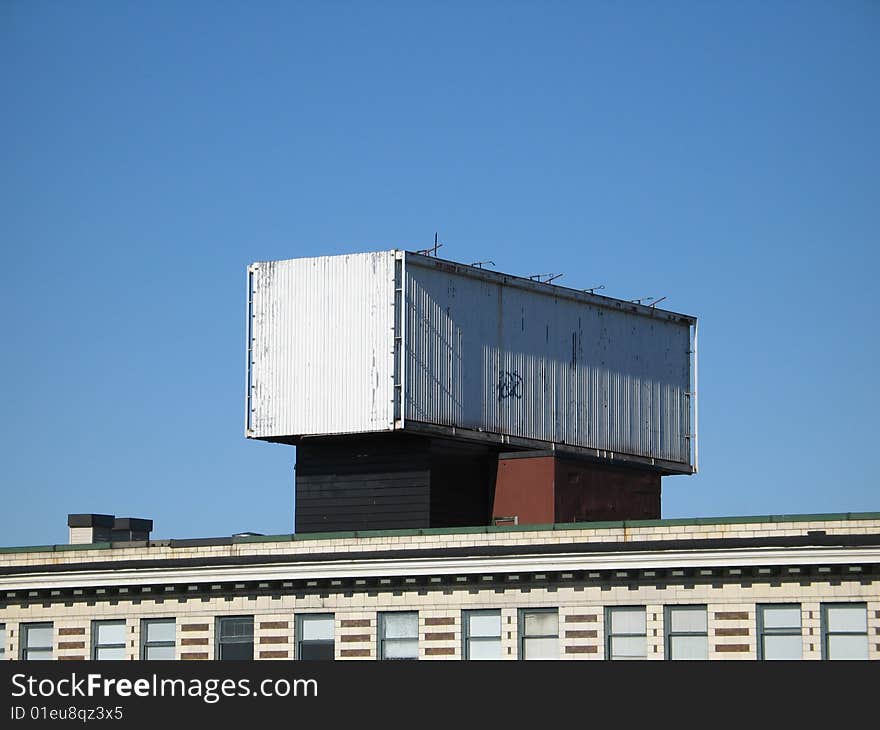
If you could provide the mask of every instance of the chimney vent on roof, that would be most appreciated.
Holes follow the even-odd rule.
[[[153,527],[153,521],[149,519],[127,517],[123,518],[115,517],[111,538],[114,541],[140,541],[149,540],[150,533]]]
[[[68,514],[69,544],[90,544],[99,542],[122,541],[139,541],[148,540],[153,526],[152,520],[137,518],[117,518],[113,515],[99,514]]]

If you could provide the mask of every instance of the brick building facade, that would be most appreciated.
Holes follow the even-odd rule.
[[[0,659],[175,658],[185,660],[229,658],[280,659],[320,658],[375,659],[557,658],[570,660],[699,658],[720,659],[880,657],[880,513],[644,521],[239,537],[215,539],[104,542],[0,550]]]

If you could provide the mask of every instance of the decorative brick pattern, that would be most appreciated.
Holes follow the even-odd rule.
[[[426,641],[451,641],[455,639],[455,632],[435,632],[433,633],[426,633],[424,637]]]
[[[518,606],[511,605],[514,601],[513,597],[517,593],[506,593],[501,597],[507,599],[502,605],[501,615],[502,617],[502,659],[507,660],[517,660],[519,656],[518,611]]]
[[[461,634],[461,612],[453,613],[447,610],[436,610],[436,606],[428,610],[420,611],[419,621],[420,651],[420,658],[428,660],[433,659],[462,659]],[[474,594],[468,593],[469,598]]]
[[[582,607],[572,606],[560,609],[559,625],[560,645],[561,658],[577,660],[596,659],[602,657],[604,650],[602,643],[604,638],[603,634],[604,612],[595,611],[595,605],[592,612],[585,612]]]
[[[598,634],[597,630],[566,630],[564,633],[564,638],[567,639],[592,638],[597,638]]]
[[[646,627],[647,631],[646,644],[646,656],[648,660],[663,660],[665,657],[664,612],[664,608],[662,604],[648,604],[646,607]]]
[[[342,649],[340,653],[342,657],[347,658],[370,658],[372,652],[368,649]]]
[[[84,659],[90,658],[90,633],[91,619],[98,616],[83,615],[74,617],[68,616],[52,617],[56,639],[54,657],[59,660],[73,660],[80,657]],[[7,657],[14,656],[7,652]],[[31,620],[46,620],[45,618]],[[0,618],[0,624],[4,620]]]
[[[420,615],[420,652],[423,659],[458,659],[461,655],[461,610],[501,608],[502,612],[502,657],[509,660],[519,657],[517,615],[519,607],[560,607],[560,658],[575,660],[601,660],[605,654],[604,607],[608,605],[646,605],[649,614],[658,613],[657,636],[649,629],[651,646],[659,646],[663,642],[662,610],[665,605],[680,604],[685,595],[690,603],[708,605],[710,659],[756,659],[756,604],[779,603],[801,603],[805,660],[821,658],[820,605],[826,602],[859,602],[868,604],[869,658],[880,659],[879,637],[880,581],[859,576],[847,581],[814,580],[804,586],[801,579],[772,584],[758,581],[745,586],[738,578],[713,584],[696,585],[685,594],[679,585],[659,590],[656,585],[607,587],[597,582],[580,590],[560,582],[552,591],[540,586],[524,593],[517,584],[500,592],[495,588],[450,590],[448,586],[424,591],[357,593],[346,597],[340,593],[261,597],[254,601],[242,596],[228,602],[222,595],[205,602],[196,598],[187,602],[122,601],[118,604],[77,602],[72,607],[10,604],[0,610],[7,629],[7,657],[18,657],[19,623],[52,620],[56,627],[56,658],[89,658],[90,620],[128,618],[127,653],[136,658],[139,651],[140,619],[176,616],[178,622],[177,651],[188,658],[213,658],[215,616],[255,614],[257,659],[294,659],[294,615],[305,612],[335,613],[337,621],[336,652],[339,659],[374,659],[376,654],[375,622],[378,611],[418,608]],[[264,643],[262,637],[281,636],[279,643]],[[267,629],[262,626],[287,623],[288,628]],[[286,652],[286,656],[262,656],[263,652]],[[429,648],[443,648],[444,653],[428,652]],[[427,638],[432,634],[442,634],[443,638]]]
[[[178,629],[176,641],[176,652],[179,659],[186,659],[190,660],[214,658],[214,650],[215,639],[214,634],[215,616],[210,616],[210,621],[204,621],[207,616],[193,616],[189,611],[182,616],[178,617]],[[195,623],[182,620],[189,618],[200,618],[203,622]],[[156,606],[158,610],[165,606]],[[203,649],[197,651],[196,646]],[[167,610],[163,615],[167,616]]]
[[[428,647],[424,650],[427,656],[445,656],[449,657],[453,656],[455,652],[454,648],[450,647]]]
[[[84,641],[59,641],[57,645],[58,650],[71,649],[84,649],[86,645]]]
[[[873,630],[874,635],[880,637],[880,586],[877,580],[874,584],[874,596],[867,600],[867,605],[868,631],[870,636]],[[876,643],[869,640],[869,652],[868,656],[869,660],[880,660],[880,640]]]
[[[801,603],[802,627],[802,659],[821,659],[820,622],[820,603],[808,600],[800,600],[796,597],[790,602]],[[757,645],[757,627],[755,627]]]
[[[740,659],[757,659],[756,643],[743,640],[754,636],[756,613],[755,602],[747,605],[733,603],[722,608],[716,604],[709,606],[708,614],[709,624],[709,636],[715,638],[710,644],[709,659],[735,658]],[[743,590],[740,585],[739,592]]]
[[[360,643],[367,642],[371,640],[371,634],[348,634],[340,637],[340,641],[344,643]]]
[[[570,645],[565,647],[565,652],[568,654],[594,654],[598,653],[598,647],[595,645]]]
[[[748,620],[749,616],[748,611],[721,611],[719,612],[715,612],[714,616],[716,621],[729,621]]]
[[[374,597],[366,606],[350,600],[347,605],[340,606],[341,610],[336,612],[337,622],[335,643],[336,649],[336,658],[341,659],[376,659],[376,625],[377,619],[375,609],[379,608],[378,598]],[[366,610],[368,606],[374,610]]]
[[[288,629],[289,625],[287,621],[261,621],[259,624],[259,628],[262,630],[277,629]]]
[[[744,626],[739,628],[716,628],[714,631],[715,636],[750,636],[750,630]]]
[[[254,621],[255,629],[254,633],[255,651],[255,657],[259,659],[272,659],[277,660],[293,658],[295,642],[294,631],[294,623],[291,612],[284,613],[274,613],[255,616]],[[271,599],[263,603],[271,603]]]
[[[288,659],[289,655],[288,651],[284,650],[268,650],[264,651],[259,651],[259,659]]]

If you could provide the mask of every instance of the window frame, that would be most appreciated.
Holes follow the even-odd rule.
[[[217,616],[215,620],[215,656],[217,661],[253,661],[255,656],[256,649],[254,631],[255,625],[254,614],[247,615],[231,615]],[[221,628],[223,623],[228,620],[242,620],[247,618],[251,623],[251,634],[249,642],[235,639],[231,640],[223,641]],[[243,644],[250,643],[251,647],[251,659],[247,659],[235,660],[223,659],[222,654],[222,649],[224,645],[235,644]]]
[[[141,660],[150,661],[157,661],[149,659],[146,655],[149,648],[157,648],[170,647],[175,649],[176,655],[177,639],[177,619],[174,617],[151,617],[141,619],[140,630],[141,630],[140,637],[141,638],[139,655]],[[171,641],[155,641],[151,642],[147,640],[147,626],[151,623],[173,623],[175,629],[174,634],[175,638]]]
[[[33,660],[27,655],[31,651],[45,651],[48,649],[51,653],[51,659],[55,659],[54,636],[54,622],[50,621],[48,622],[29,622],[19,624],[19,637],[20,643],[19,656],[21,660]],[[52,630],[53,642],[48,646],[28,646],[28,635],[31,629],[37,628],[49,628]]]
[[[336,637],[336,622],[335,613],[320,612],[322,613],[299,613],[295,615],[295,659],[299,660],[303,660],[301,650],[303,643],[310,645],[330,645],[333,650],[333,659],[335,659]],[[304,640],[302,637],[302,627],[304,619],[309,619],[311,618],[330,618],[333,622],[333,638],[330,640]]]
[[[757,635],[756,656],[759,661],[776,661],[765,658],[764,639],[767,636],[796,636],[800,637],[803,643],[803,607],[801,603],[783,602],[785,603],[761,603],[756,605],[756,627]],[[766,628],[764,624],[764,611],[769,608],[771,609],[790,608],[797,608],[799,611],[799,625],[796,633],[793,629]],[[803,645],[802,645],[799,659],[803,661]]]
[[[556,639],[556,659],[559,659],[560,653],[559,607],[536,608],[529,607],[518,609],[518,660],[530,660],[525,657],[525,643],[526,639],[533,639],[552,638]],[[557,627],[555,635],[544,634],[538,635],[525,635],[525,618],[527,614],[542,614],[555,614],[557,617]]]
[[[664,606],[664,659],[672,661],[685,661],[686,659],[672,657],[672,639],[680,637],[700,637],[706,639],[706,660],[708,659],[709,651],[708,610],[707,604],[670,604]],[[706,630],[700,632],[690,631],[676,632],[672,631],[672,615],[673,611],[689,611],[693,612],[702,611],[706,618]],[[647,639],[647,611],[646,613],[646,641]],[[646,659],[647,657],[647,640],[646,642]]]
[[[419,637],[418,622],[419,612],[417,611],[387,611],[379,612],[377,616],[377,660],[386,661],[410,661],[419,659]],[[390,615],[400,615],[403,614],[416,615],[416,624],[417,626],[415,639],[416,643],[416,657],[409,657],[389,658],[385,656],[385,624],[386,617]],[[399,640],[399,638],[391,640]]]
[[[91,621],[90,659],[93,661],[113,661],[105,659],[98,659],[98,649],[122,649],[124,654],[127,647],[127,621],[124,619],[96,619]],[[111,625],[123,625],[123,643],[102,644],[98,644],[99,626],[108,626]]]
[[[820,604],[820,622],[821,656],[822,660],[834,661],[834,659],[828,656],[828,639],[832,636],[864,636],[867,648],[867,657],[870,658],[870,645],[868,619],[867,602],[863,601],[855,601],[851,602],[843,601],[833,601]],[[865,613],[865,624],[866,628],[864,632],[844,631],[829,631],[827,612],[828,608],[840,608],[838,607],[861,608]]]
[[[489,616],[493,616],[497,615],[499,620],[499,633],[497,637],[500,653],[499,659],[503,658],[503,632],[502,613],[501,609],[464,609],[461,613],[462,628],[461,632],[462,642],[462,660],[475,661],[470,658],[470,642],[473,641],[485,643],[496,640],[495,637],[488,637],[484,636],[474,637],[470,636],[470,631],[469,620],[471,616],[476,616],[480,615]]]
[[[647,637],[647,609],[646,605],[619,605],[615,606],[606,606],[604,614],[605,650],[605,660],[626,661],[632,661],[647,660],[648,656]],[[645,616],[645,632],[640,634],[634,633],[612,633],[611,628],[612,624],[611,617],[614,611],[638,612],[639,611]],[[632,657],[615,659],[612,655],[612,638],[626,638],[628,637],[637,637],[645,639],[645,654],[640,657]]]

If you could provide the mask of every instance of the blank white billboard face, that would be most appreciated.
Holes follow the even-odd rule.
[[[249,267],[249,365],[247,435],[255,438],[365,432],[393,429],[394,272],[395,262],[393,251],[259,263]]]
[[[262,263],[249,266],[247,435],[255,439],[372,432],[426,426],[516,437],[530,445],[559,444],[649,460],[657,460],[687,472],[691,463],[691,366],[693,318],[411,254],[391,251]]]
[[[438,424],[690,464],[690,398],[691,320],[656,312],[656,316],[597,305],[568,290],[495,278],[459,275],[424,257],[408,257],[405,278],[406,307],[405,414],[406,420]]]

